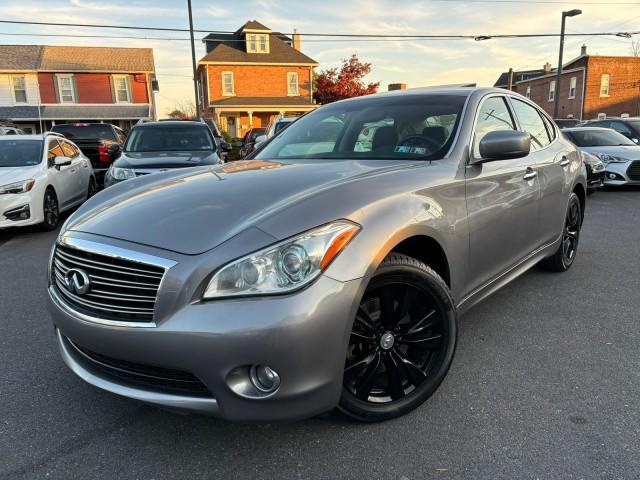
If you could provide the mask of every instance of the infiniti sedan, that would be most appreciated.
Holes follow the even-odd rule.
[[[585,169],[576,147],[562,137],[551,119],[533,103],[518,94],[498,89],[450,88],[391,92],[332,103],[305,115],[253,153],[251,159],[222,165],[175,170],[133,179],[100,192],[67,221],[52,249],[49,267],[49,304],[62,359],[80,378],[101,389],[162,407],[206,413],[237,421],[276,421],[308,417],[336,408],[361,421],[380,421],[400,416],[422,405],[444,380],[455,353],[458,315],[538,263],[554,273],[568,270],[576,262],[586,197]]]
[[[625,136],[611,129],[595,127],[581,127],[577,128],[566,129],[562,132],[580,149],[594,155],[605,164],[604,184],[608,186],[633,185],[640,185],[640,146]]]

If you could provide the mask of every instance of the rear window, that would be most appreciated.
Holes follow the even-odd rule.
[[[157,126],[146,126],[134,128],[129,135],[125,147],[125,151],[130,152],[186,151],[209,150],[215,150],[213,138],[208,127],[204,126],[188,125],[161,125]]]
[[[101,124],[65,124],[61,125],[55,125],[51,130],[62,134],[67,138],[73,140],[111,140],[116,142],[117,138],[110,126]]]

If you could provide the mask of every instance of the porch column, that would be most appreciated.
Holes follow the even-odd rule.
[[[252,128],[253,124],[253,119],[252,114],[253,116],[253,111],[248,111],[248,128]]]

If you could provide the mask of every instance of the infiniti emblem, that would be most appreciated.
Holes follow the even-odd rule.
[[[88,275],[83,270],[72,268],[67,271],[64,276],[64,284],[70,292],[74,292],[79,295],[85,294],[88,290],[90,286],[90,279]]]

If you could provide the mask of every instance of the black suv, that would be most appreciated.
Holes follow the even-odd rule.
[[[135,125],[129,133],[122,155],[111,165],[105,176],[105,187],[134,177],[180,168],[184,168],[223,163],[217,153],[217,147],[210,129],[204,122],[198,121],[178,121],[145,122]]]
[[[640,118],[636,117],[632,118],[612,117],[607,119],[589,121],[585,124],[579,125],[582,126],[610,128],[620,133],[631,140],[636,144],[640,144]]]

